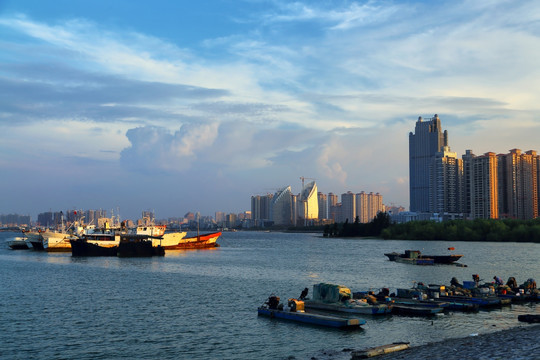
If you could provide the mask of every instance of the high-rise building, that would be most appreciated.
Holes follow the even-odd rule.
[[[347,221],[350,223],[354,223],[356,216],[356,199],[355,194],[349,191],[341,195],[341,202],[342,206],[341,209],[343,221]]]
[[[461,199],[462,203],[461,207],[465,218],[472,218],[471,204],[472,202],[471,196],[472,196],[471,188],[472,180],[472,162],[476,155],[470,150],[466,150],[466,154],[462,155],[463,173],[462,183],[461,190],[462,195]]]
[[[369,221],[371,221],[376,217],[379,212],[383,212],[384,210],[382,195],[378,193],[374,194],[371,192],[368,196],[368,215]]]
[[[435,213],[462,213],[462,192],[463,164],[462,160],[457,158],[456,152],[450,152],[449,146],[444,146],[439,153],[438,151],[431,160],[430,173],[430,212]]]
[[[448,134],[446,130],[442,133],[441,123],[438,115],[437,115],[425,122],[420,116],[416,124],[414,133],[409,132],[409,164],[410,186],[410,210],[420,212],[430,212],[430,207],[429,197],[430,195],[430,169],[431,161],[437,152],[440,152],[443,146],[448,146]]]
[[[327,195],[321,192],[318,192],[318,196],[319,214],[319,220],[328,219],[328,214],[327,199]]]
[[[318,218],[318,213],[319,205],[318,207],[317,186],[314,180],[306,185],[303,188],[298,199],[298,217],[304,221],[313,220]]]
[[[334,220],[336,223],[338,220],[337,214],[336,212],[336,208],[335,208],[338,203],[338,196],[332,193],[329,193],[327,197],[328,219]]]
[[[271,201],[273,196],[272,194],[268,194],[263,196],[257,195],[251,197],[251,207],[252,219],[257,227],[258,226],[271,219],[270,208],[271,210]]]
[[[278,190],[274,195],[271,202],[271,218],[275,225],[292,225],[294,216],[293,218],[292,195],[291,188],[292,187],[288,186]]]
[[[470,197],[471,201],[471,214],[473,218],[496,219],[499,217],[498,210],[498,187],[497,164],[497,157],[495,153],[489,152],[481,156],[472,158],[470,181],[471,181],[470,188],[471,193]]]
[[[524,155],[519,149],[513,149],[507,154],[502,154],[498,155],[499,165],[498,171],[500,183],[499,192],[500,199],[499,202],[501,217],[506,217],[520,219],[532,219],[538,217],[539,213],[539,201],[538,192],[539,182],[538,175],[539,171],[538,166],[540,158],[534,150],[527,151]]]
[[[370,217],[369,216],[368,194],[363,191],[357,194],[356,195],[356,216],[358,216],[360,224],[361,223],[367,223],[371,221]]]

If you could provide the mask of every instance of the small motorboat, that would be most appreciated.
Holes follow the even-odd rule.
[[[8,241],[8,245],[11,249],[16,250],[25,250],[29,249],[29,248],[27,244],[26,239],[25,237],[17,237],[19,236],[12,238],[12,240]]]
[[[347,329],[359,328],[367,322],[365,320],[356,318],[345,318],[315,313],[306,313],[304,310],[304,302],[293,298],[289,299],[286,307],[280,303],[280,298],[275,295],[271,295],[265,303],[258,308],[258,316],[267,316],[271,318],[283,319],[293,321],[315,325]]]

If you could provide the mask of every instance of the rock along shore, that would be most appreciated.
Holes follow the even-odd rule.
[[[474,359],[476,360],[491,359],[540,359],[540,325],[525,325],[513,328],[491,333],[454,339],[448,339],[443,341],[412,347],[406,350],[373,358],[379,360],[416,359],[453,360]]]

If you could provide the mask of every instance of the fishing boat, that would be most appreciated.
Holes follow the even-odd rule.
[[[420,265],[445,264],[451,264],[459,260],[464,255],[455,255],[451,254],[447,255],[422,255],[419,250],[407,250],[401,254],[396,252],[388,253],[383,254],[388,257],[390,261],[394,261],[398,262],[415,264]]]
[[[153,240],[150,236],[146,235],[120,234],[120,241],[118,245],[117,254],[118,257],[140,257],[165,256],[165,249],[160,246],[153,246],[152,240]]]
[[[313,285],[313,298],[304,300],[305,308],[337,312],[371,315],[388,314],[391,312],[391,304],[384,303],[382,304],[370,304],[366,298],[356,299],[353,296],[349,288],[339,285],[323,283]]]
[[[154,237],[148,235],[128,234],[111,231],[109,232],[106,231],[101,233],[97,232],[85,234],[78,238],[70,240],[71,244],[72,256],[107,256],[130,257],[164,256],[165,252],[163,247],[159,246],[153,246]]]
[[[166,249],[169,250],[196,249],[209,248],[218,247],[219,245],[217,242],[218,238],[221,236],[222,232],[214,232],[212,233],[203,234],[192,237],[184,237],[180,239],[176,245],[167,245]],[[167,240],[166,234],[164,234],[164,240]]]
[[[112,230],[108,229],[96,230],[85,233],[76,239],[70,239],[72,256],[117,256],[118,246],[120,242],[120,233],[116,233]]]
[[[367,322],[363,319],[351,318],[352,319],[314,313],[306,313],[304,310],[304,301],[290,298],[286,307],[279,303],[280,298],[272,294],[265,303],[258,308],[258,315],[273,318],[281,319],[303,323],[322,326],[347,329],[345,328],[359,328]]]

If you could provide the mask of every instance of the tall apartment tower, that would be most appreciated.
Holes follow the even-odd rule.
[[[438,151],[432,159],[430,169],[430,212],[435,213],[462,213],[462,192],[463,164],[462,160],[457,158],[456,152],[451,152],[449,146],[444,146],[439,153]]]
[[[500,197],[499,202],[501,217],[507,217],[519,219],[532,219],[538,217],[539,213],[539,200],[538,193],[539,181],[538,177],[539,171],[538,166],[540,158],[534,150],[527,151],[524,155],[519,149],[513,149],[507,154],[498,155],[499,165],[499,178],[501,183],[499,187],[499,193]]]
[[[338,196],[332,193],[329,193],[327,197],[328,219],[331,219],[337,222],[338,220],[337,212],[336,211],[336,207],[338,203]]]
[[[476,157],[472,159],[470,179],[471,203],[471,214],[473,218],[496,219],[499,217],[498,208],[498,163],[496,154],[492,152],[488,152],[481,156]]]
[[[369,210],[368,201],[368,194],[363,191],[357,194],[356,195],[356,216],[358,216],[360,223],[367,223],[371,221],[369,217],[369,213],[368,208]]]
[[[324,219],[328,219],[328,214],[327,199],[327,195],[321,192],[318,192],[317,197],[318,195],[319,214],[319,218],[320,220]]]
[[[368,196],[368,215],[369,221],[373,220],[377,215],[380,212],[384,211],[382,194],[381,196],[379,193],[374,194],[371,192]]]
[[[430,167],[432,158],[445,146],[448,146],[448,134],[446,130],[442,133],[441,123],[437,114],[433,117],[424,122],[421,116],[416,123],[414,133],[409,132],[409,164],[410,186],[410,210],[420,212],[430,212],[430,207],[429,197],[430,195]]]
[[[476,155],[470,150],[466,150],[466,153],[462,157],[463,170],[462,185],[462,211],[466,219],[472,219],[472,213],[471,209],[472,197],[471,187],[472,181],[472,162]]]
[[[341,210],[344,221],[348,220],[349,223],[353,223],[355,221],[356,215],[356,199],[355,194],[351,193],[353,192],[348,191],[348,192],[341,195],[341,200],[342,206]]]

